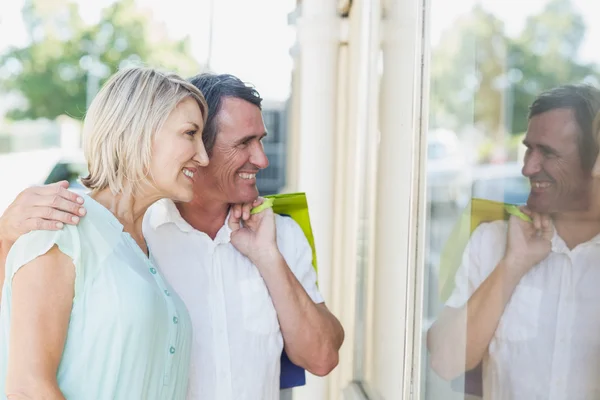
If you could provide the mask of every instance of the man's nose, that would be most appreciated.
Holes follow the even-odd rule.
[[[522,174],[527,177],[534,176],[542,171],[542,158],[540,154],[533,150],[530,154],[525,156],[523,169],[522,170]]]
[[[269,162],[264,149],[263,145],[260,141],[257,146],[253,146],[250,162],[257,167],[261,169],[265,169],[269,166]]]

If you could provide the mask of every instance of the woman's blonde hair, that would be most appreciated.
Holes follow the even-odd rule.
[[[160,129],[170,114],[181,101],[189,97],[197,101],[205,123],[208,113],[208,107],[202,93],[192,84],[175,74],[161,72],[155,69],[144,67],[136,67],[119,71],[110,78],[95,97],[86,114],[83,130],[83,146],[88,165],[89,175],[81,180],[83,184],[94,192],[108,188],[115,194],[122,192],[125,188],[136,191],[149,175],[153,136]]]

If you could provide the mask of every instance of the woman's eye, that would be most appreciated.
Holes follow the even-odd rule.
[[[197,132],[196,130],[194,130],[186,132],[186,134],[190,136],[194,136]]]

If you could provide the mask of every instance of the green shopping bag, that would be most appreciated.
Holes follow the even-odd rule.
[[[315,249],[314,238],[312,231],[307,201],[305,193],[291,193],[287,194],[281,194],[264,196],[265,198],[273,200],[273,206],[272,207],[274,212],[281,215],[286,215],[290,217],[299,224],[311,247],[312,251],[313,266],[316,272],[318,271],[317,266],[316,247]]]
[[[490,222],[498,220],[508,220],[510,214],[517,214],[519,213],[515,205],[511,204],[482,199],[473,198],[464,210],[449,236],[449,238],[442,250],[440,258],[439,275],[439,292],[442,303],[445,303],[452,293],[455,286],[455,275],[461,264],[464,251],[472,233],[481,223]],[[521,215],[520,218],[528,218]]]

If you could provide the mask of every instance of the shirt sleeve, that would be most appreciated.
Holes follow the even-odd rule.
[[[32,231],[20,237],[12,246],[8,254],[5,269],[6,284],[11,286],[14,276],[18,270],[40,256],[45,254],[56,245],[60,251],[72,259],[76,269],[75,292],[75,298],[83,285],[83,276],[80,266],[80,239],[77,227],[69,225],[65,225],[62,230],[54,231],[42,230]]]
[[[478,226],[473,233],[464,251],[461,264],[455,276],[455,287],[450,297],[446,302],[446,306],[457,308],[464,306],[472,295],[491,273],[503,256],[506,245],[506,221],[496,221],[491,223],[484,223]]]
[[[312,300],[317,304],[325,302],[317,286],[317,275],[312,264],[313,259],[312,254],[312,249],[300,226],[290,217],[277,216],[280,221],[278,228],[278,244],[282,253],[289,267]]]

